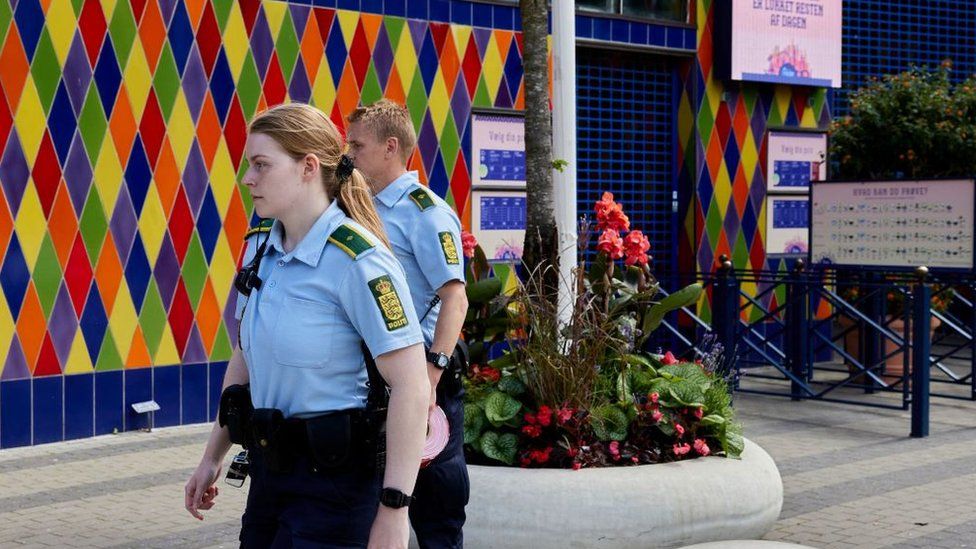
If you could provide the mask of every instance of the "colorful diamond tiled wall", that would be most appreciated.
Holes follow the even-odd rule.
[[[0,194],[0,290],[0,381],[11,382],[58,375],[95,375],[95,432],[99,432],[99,384],[115,387],[101,372],[124,371],[119,383],[153,383],[153,378],[127,372],[171,365],[218,365],[201,373],[151,374],[204,383],[216,376],[235,343],[231,283],[252,211],[247,193],[238,185],[247,120],[266,106],[288,100],[307,101],[326,111],[338,125],[359,103],[389,97],[407,104],[420,139],[411,166],[466,219],[470,160],[465,149],[473,107],[523,108],[520,34],[512,30],[514,7],[499,8],[510,18],[505,28],[489,28],[272,1],[239,0],[138,1],[21,0],[0,6]],[[0,447],[23,443],[17,425],[0,394]],[[185,401],[167,421],[204,420],[207,414],[186,411]],[[74,384],[57,385],[66,394]]]

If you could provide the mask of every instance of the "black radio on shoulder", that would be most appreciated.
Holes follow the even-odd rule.
[[[259,246],[253,259],[246,265],[241,268],[235,276],[234,283],[236,289],[245,296],[249,296],[253,289],[261,289],[262,281],[258,275],[261,260],[264,255],[267,239]]]

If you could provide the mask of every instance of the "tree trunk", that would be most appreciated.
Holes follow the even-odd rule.
[[[539,275],[539,289],[543,291],[545,298],[555,303],[558,289],[558,239],[554,210],[552,167],[552,120],[549,105],[549,79],[547,41],[548,37],[548,0],[519,0],[522,21],[523,43],[523,60],[525,91],[525,128],[527,211],[526,231],[522,261],[528,273]]]

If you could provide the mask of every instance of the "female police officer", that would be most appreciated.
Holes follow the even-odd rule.
[[[245,149],[249,167],[243,178],[259,217],[276,219],[267,232],[250,237],[244,261],[255,273],[248,296],[239,295],[240,343],[229,362],[223,387],[249,383],[254,418],[245,428],[251,436],[251,484],[240,537],[242,547],[361,547],[406,547],[408,533],[407,508],[418,470],[424,440],[429,389],[419,324],[400,267],[389,248],[364,179],[341,154],[342,142],[336,127],[321,111],[304,104],[286,104],[269,109],[252,120]],[[382,485],[373,466],[375,456],[363,455],[361,414],[368,390],[362,343],[371,351],[379,371],[391,388],[386,436],[386,465]],[[196,517],[213,505],[220,465],[231,444],[228,429],[215,423],[203,458],[185,487],[185,508]]]

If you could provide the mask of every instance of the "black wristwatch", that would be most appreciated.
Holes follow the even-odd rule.
[[[426,356],[427,361],[432,364],[436,367],[441,370],[445,370],[449,366],[450,362],[450,357],[443,353],[428,352]]]
[[[396,509],[408,506],[412,502],[413,497],[407,495],[398,489],[390,488],[385,488],[381,491],[380,498],[380,503],[385,506],[391,508]]]

